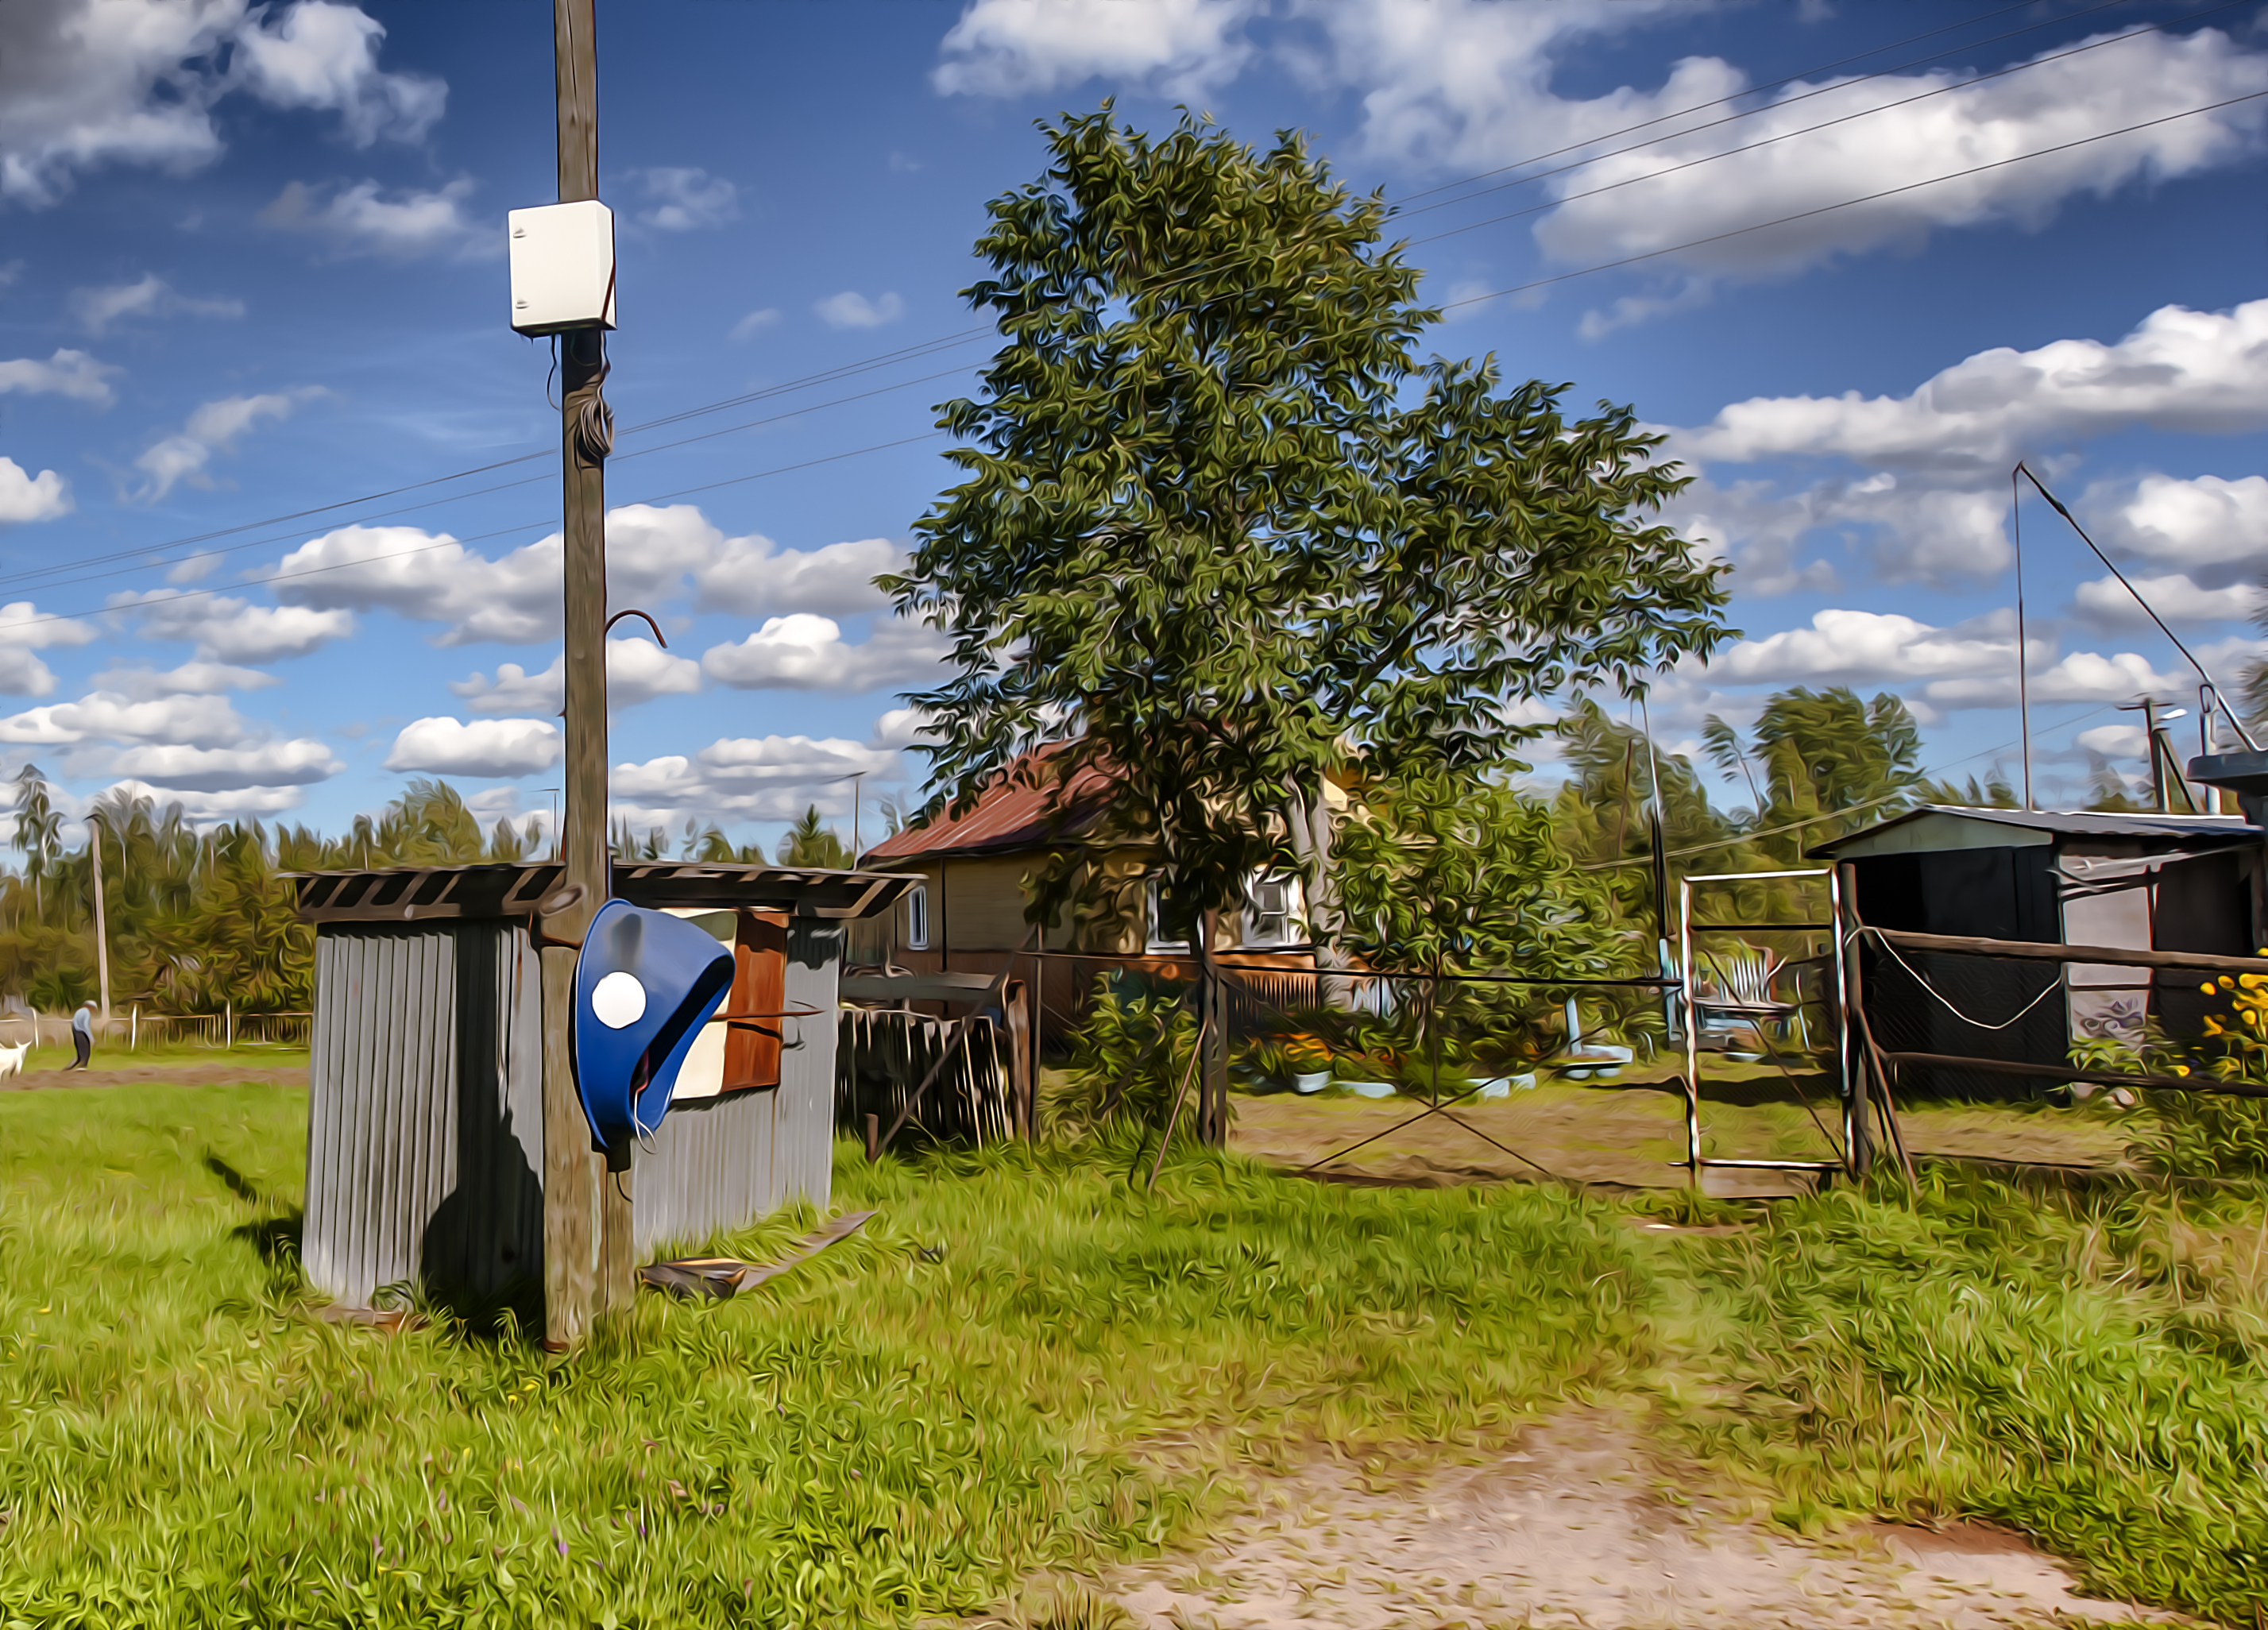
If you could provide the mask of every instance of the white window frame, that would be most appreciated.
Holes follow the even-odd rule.
[[[1245,949],[1278,949],[1304,947],[1310,942],[1305,922],[1304,892],[1301,880],[1296,873],[1255,874],[1248,881],[1240,942]],[[1281,889],[1281,911],[1263,913],[1259,908],[1258,891],[1264,887]],[[1280,918],[1280,930],[1271,937],[1263,933],[1263,923],[1268,916]]]
[[[926,950],[932,948],[932,928],[929,885],[925,879],[908,890],[904,897],[906,929],[904,948],[910,950]]]
[[[1171,940],[1164,938],[1160,895],[1162,877],[1153,874],[1145,880],[1144,900],[1145,921],[1145,950],[1151,953],[1167,954],[1189,953],[1193,948],[1188,940]]]

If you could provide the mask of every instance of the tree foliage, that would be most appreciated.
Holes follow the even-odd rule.
[[[833,869],[847,869],[853,862],[848,848],[832,828],[824,824],[814,804],[808,807],[784,839],[780,851],[780,862],[787,867]]]
[[[1288,834],[1351,751],[1386,778],[1509,765],[1536,727],[1509,723],[1506,704],[1596,682],[1638,686],[1648,671],[1722,639],[1720,572],[1652,516],[1684,483],[1626,407],[1570,419],[1557,384],[1501,385],[1494,363],[1422,358],[1418,343],[1439,313],[1415,302],[1418,272],[1382,240],[1385,204],[1346,191],[1293,135],[1258,152],[1188,119],[1156,140],[1120,124],[1108,108],[1047,128],[1048,172],[992,203],[976,249],[992,273],[964,292],[1004,336],[978,395],[941,408],[964,479],[919,521],[909,570],[882,580],[899,608],[950,633],[955,675],[911,700],[931,716],[932,778],[960,804],[1042,741],[1069,740],[1047,771],[1065,780],[1094,763],[1121,778],[1120,817],[1160,847],[1177,915],[1233,905],[1254,871],[1292,863]]]
[[[1769,699],[1745,746],[1735,730],[1713,714],[1707,720],[1704,736],[1713,758],[1727,773],[1741,772],[1758,795],[1753,823],[1770,853],[1792,861],[1805,849],[1892,813],[1913,799],[1921,784],[1919,730],[1904,701],[1887,691],[1864,702],[1846,686],[1815,691],[1797,686]]]

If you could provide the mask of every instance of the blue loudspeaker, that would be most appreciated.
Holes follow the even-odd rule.
[[[715,938],[685,920],[612,898],[598,911],[584,940],[576,970],[573,1066],[578,1089],[599,1149],[612,1148],[655,1131],[668,1108],[677,1074],[701,1029],[728,993],[733,976],[733,953]]]

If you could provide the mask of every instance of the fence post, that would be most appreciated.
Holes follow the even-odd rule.
[[[1009,1077],[1011,1134],[1028,1139],[1032,1136],[1034,1078],[1030,1066],[1029,1045],[1030,1017],[1027,1004],[1028,986],[1022,981],[1012,982],[1005,991],[1003,1006],[1009,1056]]]
[[[129,1022],[129,1052],[138,1049],[138,1003],[131,1008]]]
[[[225,1049],[232,1049],[233,1044],[233,1025],[232,1003],[225,1003],[225,1036],[224,1045]]]

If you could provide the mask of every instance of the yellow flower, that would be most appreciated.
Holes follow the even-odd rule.
[[[2176,1065],[2173,1066],[2173,1073],[2177,1076],[2187,1077],[2191,1072],[2187,1066]]]

